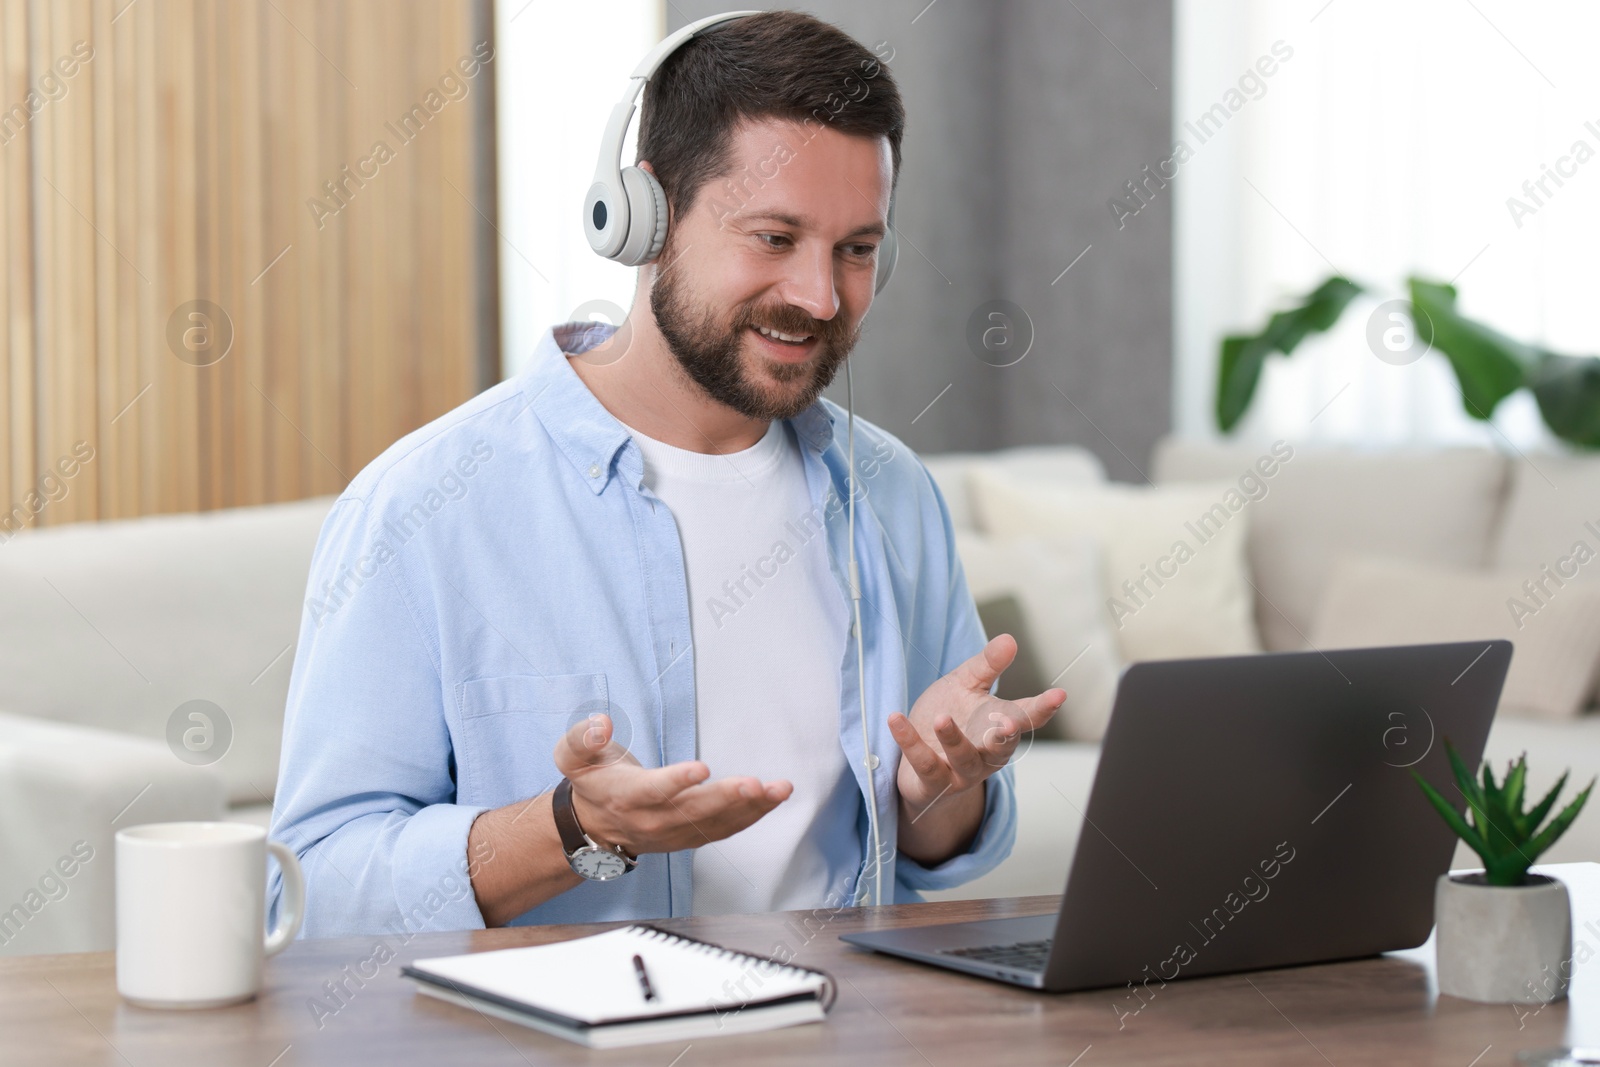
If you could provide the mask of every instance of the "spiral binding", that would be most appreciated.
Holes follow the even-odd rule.
[[[762,964],[771,969],[769,973],[781,974],[786,977],[811,976],[823,978],[825,984],[822,1006],[825,1013],[830,1010],[837,996],[837,984],[831,975],[821,970],[789,964],[764,956],[730,949],[648,924],[633,924],[626,928],[631,932],[676,947],[691,947],[701,953],[733,961]]]

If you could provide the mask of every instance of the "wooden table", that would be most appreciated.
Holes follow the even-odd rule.
[[[839,980],[839,999],[826,1023],[759,1034],[596,1052],[415,994],[398,969],[412,958],[555,941],[604,929],[604,924],[417,935],[408,944],[393,936],[299,942],[267,964],[265,993],[248,1005],[197,1013],[151,1011],[124,1004],[115,993],[113,957],[108,953],[0,959],[0,1063],[39,1066],[69,1064],[288,1067],[311,1064],[492,1065],[631,1063],[684,1067],[710,1063],[927,1065],[1098,1064],[1433,1064],[1468,1067],[1513,1063],[1517,1050],[1600,1042],[1600,958],[1579,965],[1569,1001],[1535,1009],[1476,1004],[1436,994],[1431,946],[1368,960],[1169,983],[1136,1015],[1121,1019],[1113,1006],[1127,990],[1042,995],[860,952],[837,941],[840,933],[930,922],[1044,913],[1056,908],[1056,897],[1026,898],[663,921],[663,926],[745,951],[769,953],[786,944],[799,962],[828,970]],[[1575,911],[1575,955],[1600,954],[1600,863],[1543,867],[1569,883]]]

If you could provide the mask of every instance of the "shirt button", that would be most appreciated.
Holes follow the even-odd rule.
[[[597,464],[591,464],[587,472],[591,478],[596,478],[600,476],[601,472],[601,467]]]
[[[876,770],[880,765],[880,760],[876,753],[869,753],[866,762],[869,769]]]

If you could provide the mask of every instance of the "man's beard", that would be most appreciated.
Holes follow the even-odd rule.
[[[718,326],[711,308],[695,308],[670,270],[657,276],[650,295],[651,308],[659,330],[682,368],[711,398],[752,419],[771,420],[791,418],[810,406],[830,383],[859,338],[861,325],[852,326],[841,319],[819,320],[793,305],[779,304],[759,308],[747,303],[737,308],[727,329]],[[792,364],[762,360],[768,375],[782,383],[806,382],[798,392],[773,395],[753,380],[741,357],[748,329],[756,324],[793,336],[814,336],[818,347],[810,361]]]

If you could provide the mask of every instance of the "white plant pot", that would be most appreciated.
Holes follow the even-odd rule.
[[[1436,946],[1438,991],[1473,1001],[1492,1003],[1544,1004],[1566,997],[1572,969],[1572,929],[1568,890],[1562,882],[1544,875],[1528,875],[1529,884],[1515,887],[1490,886],[1479,875],[1441,876],[1436,885]]]

